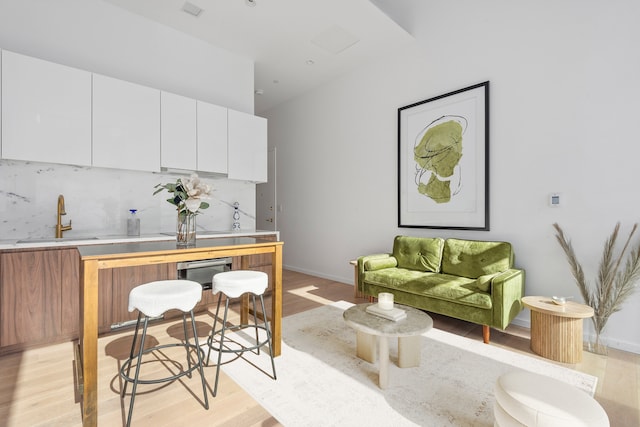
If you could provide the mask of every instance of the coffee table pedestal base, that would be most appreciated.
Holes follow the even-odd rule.
[[[389,339],[398,339],[398,366],[402,368],[415,367],[420,365],[421,341],[421,335],[433,327],[433,320],[425,313],[417,309],[402,305],[395,306],[405,311],[407,318],[395,322],[367,313],[367,308],[372,304],[366,303],[353,306],[344,311],[343,316],[345,322],[356,330],[356,356],[370,363],[375,363],[377,358],[379,362],[379,388],[387,388],[389,381]]]
[[[357,342],[356,349],[356,353],[357,357],[370,363],[375,363],[377,358],[376,351],[376,347],[377,337],[373,335],[360,331],[356,331],[356,338]]]
[[[376,345],[378,348],[379,372],[379,386],[383,389],[388,387],[390,358],[389,355],[389,338],[385,337],[368,334],[358,330],[356,336],[357,341],[356,348],[356,356],[370,363],[376,363]],[[420,364],[421,353],[420,346],[420,336],[410,336],[408,337],[398,337],[398,367],[403,368],[418,367]]]

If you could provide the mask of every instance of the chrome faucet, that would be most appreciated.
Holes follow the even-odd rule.
[[[68,225],[62,225],[62,221],[61,219],[62,215],[66,215],[65,208],[64,199],[64,195],[59,195],[57,205],[57,218],[56,233],[55,238],[63,238],[63,231],[67,231],[72,229],[71,220],[70,220]]]

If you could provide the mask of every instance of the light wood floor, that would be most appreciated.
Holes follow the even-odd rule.
[[[81,426],[80,409],[73,387],[73,343],[63,343],[21,353],[0,357],[0,426]],[[281,425],[245,392],[223,374],[216,399],[209,396],[210,410],[205,410],[202,405],[202,389],[198,374],[163,386],[140,387],[136,400],[132,424],[136,426],[256,426],[269,427]],[[599,377],[596,398],[606,410],[613,426],[640,426],[640,355],[611,349],[607,357],[584,352],[582,364],[563,365]],[[123,400],[118,396],[121,385],[117,372],[128,353],[132,331],[128,330],[99,338],[99,423],[104,426],[122,426],[129,403],[129,395]],[[284,271],[283,314],[287,316],[336,301],[364,302],[353,298],[353,286],[289,271]],[[511,327],[505,332],[492,330],[491,344],[536,357],[529,349],[528,329]],[[480,326],[433,314],[435,327],[476,340],[483,340]],[[182,330],[179,322],[156,323],[150,330],[151,341],[165,342],[179,339]],[[198,334],[201,339],[205,337],[211,324],[212,311],[198,316]],[[205,375],[212,388],[215,374],[213,368],[206,368]]]

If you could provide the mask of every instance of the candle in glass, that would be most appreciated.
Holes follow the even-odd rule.
[[[391,293],[379,293],[378,296],[378,304],[379,308],[385,310],[389,310],[393,309],[394,305],[394,295]]]

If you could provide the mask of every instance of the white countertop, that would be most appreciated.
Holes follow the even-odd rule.
[[[71,246],[90,245],[120,243],[150,241],[167,241],[174,240],[175,236],[170,233],[157,233],[155,234],[147,234],[135,237],[123,235],[109,235],[84,237],[80,236],[71,236],[60,239],[50,238],[40,238],[0,240],[0,250]],[[242,230],[240,231],[201,231],[196,233],[198,239],[209,238],[240,237],[249,236],[272,235],[276,235],[279,241],[279,231],[251,230]]]

